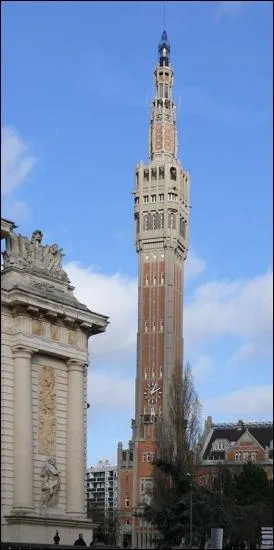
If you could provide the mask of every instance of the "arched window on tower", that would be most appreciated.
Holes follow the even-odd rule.
[[[149,181],[149,171],[148,169],[144,169],[143,175],[144,177],[144,181]]]
[[[145,279],[145,285],[148,286],[149,282],[149,278],[148,274],[146,274]]]
[[[164,273],[161,273],[160,278],[160,284],[163,285],[164,283]]]
[[[144,323],[144,328],[145,332],[148,332],[148,322],[146,319]]]
[[[157,283],[157,279],[155,273],[153,276],[153,285],[155,286]]]
[[[163,180],[165,176],[165,170],[164,166],[160,166],[159,169],[159,180]]]
[[[168,84],[165,84],[164,87],[164,95],[165,99],[168,99],[169,95],[168,94]]]
[[[170,176],[171,180],[176,181],[177,177],[177,171],[175,167],[171,167],[170,170]]]
[[[151,180],[155,181],[157,177],[157,168],[152,168],[151,171]]]
[[[164,321],[162,320],[160,320],[160,331],[163,332],[164,328]]]
[[[153,325],[152,329],[153,327],[153,332],[157,331],[156,330],[156,322],[157,321],[153,320]]]

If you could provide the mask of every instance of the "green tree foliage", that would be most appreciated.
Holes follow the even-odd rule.
[[[143,512],[144,518],[155,526],[158,533],[158,546],[164,548],[178,545],[183,537],[189,542],[190,526],[190,498],[192,502],[192,542],[202,549],[212,527],[222,527],[224,531],[224,540],[228,548],[239,548],[244,540],[253,548],[258,543],[262,526],[269,526],[273,524],[272,487],[264,470],[253,464],[244,465],[242,471],[238,477],[233,476],[228,466],[220,464],[213,485],[210,489],[197,485],[195,481],[195,468],[194,451],[200,429],[200,403],[194,387],[190,366],[186,366],[183,377],[179,368],[174,374],[171,384],[169,409],[158,424],[156,432],[156,458],[154,464],[154,488],[152,501],[149,506],[145,506]]]

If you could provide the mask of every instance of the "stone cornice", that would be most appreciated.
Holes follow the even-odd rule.
[[[45,299],[47,298],[33,296],[28,292],[21,290],[15,289],[8,291],[2,289],[1,296],[2,305],[13,308],[20,306],[24,307],[26,310],[26,315],[33,317],[41,313],[53,319],[59,318],[63,320],[65,324],[71,325],[76,322],[81,327],[83,331],[87,332],[89,336],[97,333],[104,332],[108,322],[108,317],[88,310],[87,311],[65,304],[57,303],[53,300]]]
[[[60,526],[60,524],[65,527],[89,528],[92,529],[96,528],[99,525],[87,519],[69,518],[66,516],[58,516],[60,517],[52,516],[40,516],[19,514],[12,514],[12,513],[4,516],[8,524],[28,524]]]

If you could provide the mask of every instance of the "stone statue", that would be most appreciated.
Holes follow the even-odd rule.
[[[40,477],[44,478],[41,485],[42,497],[41,495],[40,507],[43,508],[47,507],[51,507],[55,508],[58,503],[58,495],[60,487],[60,472],[56,464],[56,460],[54,457],[50,457],[42,467]]]
[[[52,277],[57,278],[69,283],[68,277],[62,267],[63,250],[59,248],[57,244],[49,245],[42,245],[43,234],[41,230],[35,230],[30,240],[26,237],[22,236],[21,234],[17,235],[15,231],[12,231],[6,239],[6,249],[3,253],[3,269],[6,269],[10,267],[16,267],[22,269],[27,268],[45,272]]]

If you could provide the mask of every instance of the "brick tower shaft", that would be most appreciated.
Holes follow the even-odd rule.
[[[137,359],[135,397],[135,418],[133,422],[132,447],[133,463],[125,465],[128,469],[132,468],[132,494],[128,495],[130,509],[133,516],[130,522],[132,547],[143,548],[151,547],[151,532],[148,526],[144,527],[134,515],[139,506],[148,499],[153,485],[153,476],[152,463],[155,446],[155,428],[158,418],[165,413],[168,405],[169,385],[175,366],[183,363],[183,343],[182,339],[183,327],[183,283],[184,261],[187,257],[189,210],[189,175],[182,167],[177,157],[178,144],[176,122],[176,109],[172,96],[174,74],[170,62],[170,47],[164,31],[158,48],[159,56],[158,63],[155,69],[155,96],[153,100],[149,134],[149,162],[145,166],[142,162],[137,165],[135,176],[134,201],[135,238],[138,257],[138,314]],[[123,497],[120,491],[120,502],[123,506]]]

